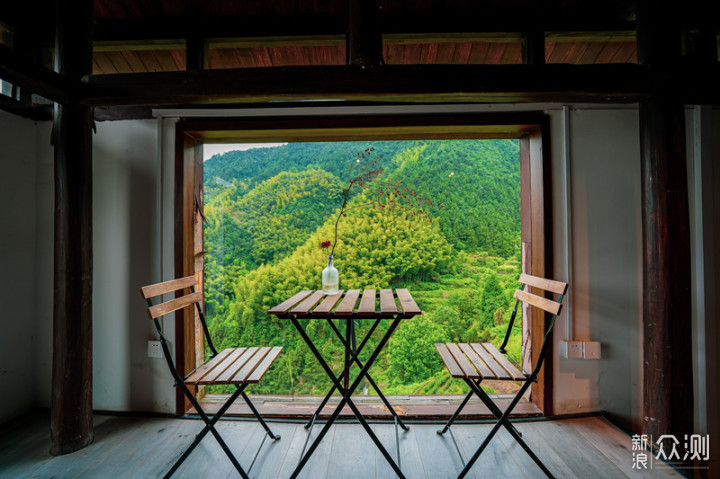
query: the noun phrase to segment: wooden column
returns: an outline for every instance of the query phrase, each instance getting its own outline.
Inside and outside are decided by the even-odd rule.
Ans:
[[[93,442],[92,413],[92,280],[93,274],[92,221],[92,115],[91,109],[72,100],[67,103],[55,105],[54,122],[55,197],[53,362],[51,412],[51,454],[56,455],[74,452]],[[92,71],[92,21],[94,4],[92,0],[80,0],[73,2],[57,2],[56,55],[56,70],[69,80],[79,80]]]
[[[535,30],[526,33],[523,38],[522,47],[523,63],[531,65],[541,65],[545,64],[545,38],[544,31],[540,30]]]
[[[382,34],[380,26],[380,0],[349,0],[349,30],[347,40],[347,64],[366,68],[373,68],[384,64],[383,55]]]
[[[679,28],[673,24],[673,12],[661,3],[646,1],[640,3],[638,30],[638,60],[650,68],[651,96],[640,103],[643,245],[643,301],[644,371],[643,432],[656,439],[664,434],[674,435],[682,442],[693,430],[693,402],[691,312],[691,269],[684,105],[679,99],[679,92],[674,91],[672,80],[680,60],[681,37]]]

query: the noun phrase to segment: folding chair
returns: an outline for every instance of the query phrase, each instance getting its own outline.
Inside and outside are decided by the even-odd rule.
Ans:
[[[459,454],[460,450],[450,428],[473,394],[477,395],[498,420],[476,452],[466,464],[460,454],[464,467],[458,477],[463,478],[470,470],[501,426],[504,426],[513,437],[548,477],[554,477],[551,473],[525,442],[510,421],[509,416],[514,408],[537,377],[545,357],[555,321],[562,308],[561,304],[568,287],[567,283],[522,274],[519,279],[522,286],[513,294],[517,301],[510,319],[504,340],[499,350],[489,343],[436,343],[435,346],[452,377],[462,378],[471,389],[443,429],[436,431],[440,436],[449,430]],[[509,356],[505,350],[517,312],[518,305],[522,302],[552,314],[534,369],[529,374]],[[485,379],[497,380],[521,381],[523,384],[505,411],[501,411],[479,384]],[[558,298],[554,301],[524,290],[527,286],[557,294]]]
[[[209,431],[212,434],[239,473],[244,479],[248,476],[214,426],[236,399],[241,395],[267,433],[248,469],[249,473],[268,435],[273,440],[280,439],[280,435],[273,434],[245,392],[246,387],[250,384],[257,383],[268,370],[283,347],[252,347],[229,348],[218,353],[212,342],[200,303],[203,298],[203,293],[194,291],[197,283],[194,275],[140,288],[141,294],[148,304],[147,310],[156,327],[167,364],[175,380],[175,386],[180,387],[206,425],[187,449],[177,460],[165,476],[169,479]],[[211,353],[208,359],[184,378],[179,375],[172,360],[167,341],[158,318],[193,305],[196,307]],[[205,413],[189,388],[204,385],[216,385],[219,384],[232,384],[236,388],[234,392],[212,417]],[[154,304],[153,299],[160,301],[163,294],[189,289],[191,293],[184,293],[171,300]]]

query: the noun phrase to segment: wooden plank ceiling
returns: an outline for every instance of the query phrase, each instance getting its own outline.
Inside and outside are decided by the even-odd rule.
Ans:
[[[483,64],[492,65],[522,63],[522,47],[520,41],[512,42],[499,42],[392,44],[383,46],[385,62],[390,65],[444,64],[461,65]],[[320,65],[345,65],[346,50],[344,45],[288,46],[208,48],[206,68],[217,69]],[[95,51],[93,74],[137,73],[167,71],[181,71],[185,69],[185,49],[174,49]],[[616,63],[637,63],[637,57],[635,41],[593,41],[589,42],[546,42],[546,63],[587,64]]]
[[[202,30],[204,38],[212,38],[214,23],[226,39],[233,30],[239,42],[220,41],[206,45],[205,69],[220,69],[320,65],[343,65],[347,62],[344,35],[347,28],[348,0],[279,0],[271,2],[260,0],[95,0],[95,13],[97,21],[96,38],[103,39],[105,32],[112,30],[116,41],[112,49],[95,48],[93,74],[137,73],[185,70],[185,44],[150,46],[133,44],[124,49],[119,38],[125,30],[127,38],[134,38],[135,31],[145,28],[150,35],[152,25],[171,34],[174,27],[183,31]],[[522,46],[519,34],[530,20],[543,20],[545,24],[562,23],[562,18],[569,17],[614,23],[633,20],[635,2],[626,0],[595,2],[583,0],[544,0],[541,6],[526,0],[487,0],[483,2],[468,0],[382,0],[382,22],[384,32],[384,58],[387,65],[477,65],[522,64]],[[577,64],[612,63],[637,63],[635,38],[557,38],[546,39],[546,62]],[[487,32],[488,24],[498,27],[503,32],[492,38],[480,36],[467,39],[467,31],[478,27]],[[271,25],[276,31],[259,35],[260,25]],[[300,33],[306,33],[302,41],[297,41]],[[252,42],[241,41],[255,35]],[[515,25],[517,32],[509,31]]]

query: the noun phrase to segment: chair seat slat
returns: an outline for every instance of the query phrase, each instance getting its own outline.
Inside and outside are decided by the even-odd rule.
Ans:
[[[247,378],[246,381],[248,383],[257,383],[264,375],[268,370],[283,348],[281,347],[273,347],[270,351]]]
[[[457,378],[464,378],[465,374],[464,373],[457,363],[455,359],[448,349],[444,343],[435,343],[435,346],[451,376]]]
[[[232,379],[230,383],[241,383],[245,382],[250,375],[271,349],[270,347],[261,347],[243,366],[235,375]]]
[[[187,384],[196,384],[207,374],[220,363],[220,361],[232,353],[233,349],[225,349],[216,356],[211,360],[205,363],[198,368],[189,376],[183,381]]]
[[[223,371],[223,373],[219,375],[214,379],[213,383],[220,384],[228,384],[237,371],[245,364],[258,348],[259,347],[252,347],[248,348],[238,348],[238,350],[242,350],[239,355],[237,355],[230,366]]]
[[[202,377],[197,383],[200,384],[209,384],[218,383],[217,378],[219,377],[230,368],[232,368],[233,363],[242,355],[243,351],[240,351],[239,348],[230,348],[230,354],[222,358],[216,357],[209,360],[210,363],[214,363],[216,365]]]
[[[465,343],[458,343],[459,348],[465,355],[479,373],[481,378],[486,379],[495,379],[496,377],[493,371],[489,368],[478,354],[469,344]]]
[[[480,343],[473,343],[469,346],[471,346],[475,352],[479,355],[488,367],[492,370],[494,377],[500,380],[508,380],[512,378],[503,367],[498,364],[492,356],[484,349]]]
[[[496,347],[490,343],[483,343],[482,345],[493,357],[510,375],[513,380],[522,380],[526,379],[525,375],[502,354],[498,351]]]
[[[455,359],[457,363],[467,378],[477,379],[482,378],[478,372],[467,359],[463,354],[457,344],[453,343],[445,343],[448,349]]]

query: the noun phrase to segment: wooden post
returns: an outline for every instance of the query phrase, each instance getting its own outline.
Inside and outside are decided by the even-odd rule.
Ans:
[[[383,55],[382,34],[380,26],[380,5],[379,0],[349,0],[349,30],[347,40],[347,64],[366,68],[373,68],[384,64]]]
[[[649,67],[651,96],[640,103],[643,245],[643,333],[644,337],[643,432],[656,439],[665,434],[674,435],[681,443],[693,430],[693,388],[691,322],[691,266],[684,107],[670,80],[680,60],[681,37],[679,28],[673,22],[673,12],[659,3],[645,1],[640,3],[638,30],[638,60]]]
[[[531,65],[541,65],[545,64],[545,38],[544,31],[540,30],[534,30],[526,33],[523,37],[522,47],[523,63]]]
[[[92,286],[93,260],[92,235],[92,111],[74,100],[64,104],[56,104],[54,119],[55,199],[53,362],[51,412],[51,454],[56,455],[71,453],[89,445],[93,440],[92,413]],[[56,53],[56,65],[58,73],[71,80],[78,80],[92,72],[92,23],[94,2],[89,0],[57,4]]]

